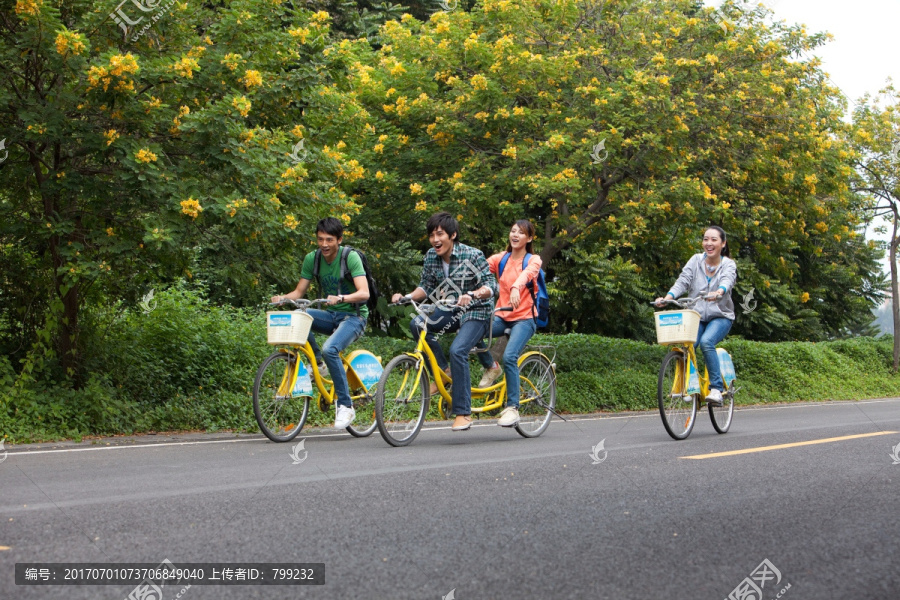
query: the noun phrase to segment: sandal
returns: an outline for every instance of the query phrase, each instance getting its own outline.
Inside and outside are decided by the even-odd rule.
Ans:
[[[452,431],[461,431],[468,430],[472,424],[472,420],[471,416],[465,415],[457,415],[451,428]]]

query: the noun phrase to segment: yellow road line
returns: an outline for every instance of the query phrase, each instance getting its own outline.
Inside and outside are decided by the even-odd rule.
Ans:
[[[707,454],[687,456],[679,457],[686,459],[704,459],[768,451],[810,445],[828,443],[861,438],[885,435],[899,433],[895,431],[878,432],[829,438],[768,446],[752,448]]]

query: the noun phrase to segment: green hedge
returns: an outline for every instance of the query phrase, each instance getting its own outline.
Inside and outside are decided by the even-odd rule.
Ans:
[[[157,294],[155,307],[149,312],[129,311],[94,316],[97,322],[109,322],[102,336],[92,336],[89,358],[93,374],[83,388],[75,391],[63,378],[45,374],[29,385],[16,384],[15,372],[6,357],[0,357],[0,439],[18,442],[149,431],[196,430],[258,430],[252,412],[250,393],[257,366],[272,350],[266,345],[263,310],[249,311],[211,305],[194,291],[174,289]],[[794,342],[767,343],[728,339],[723,345],[733,356],[741,387],[738,402],[744,404],[807,400],[843,400],[900,395],[900,376],[891,374],[892,339],[884,336],[817,343]],[[570,413],[654,409],[657,371],[666,348],[641,342],[570,333],[562,336],[536,335],[532,344],[547,346],[557,366],[559,410]],[[367,336],[353,346],[371,349],[385,364],[392,357],[412,348],[412,340]],[[312,409],[309,425],[325,425],[333,418]],[[480,368],[473,365],[473,379],[480,377]]]

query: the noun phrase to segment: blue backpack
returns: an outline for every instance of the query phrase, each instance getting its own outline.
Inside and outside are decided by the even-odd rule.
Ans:
[[[535,294],[535,288],[534,281],[529,281],[526,286],[530,293],[533,301],[533,313],[535,322],[538,328],[547,328],[549,321],[549,297],[546,286],[544,270],[540,268],[537,278],[537,294]],[[502,274],[504,269],[510,257],[510,253],[507,252],[501,260],[498,269],[498,281]],[[530,259],[533,254],[526,254],[523,263],[523,270],[527,268]]]

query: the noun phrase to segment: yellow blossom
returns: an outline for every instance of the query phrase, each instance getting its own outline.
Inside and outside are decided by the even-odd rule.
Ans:
[[[409,187],[410,190],[412,195],[420,195],[424,193],[424,188],[418,183],[412,183]]]
[[[192,79],[194,70],[201,70],[198,61],[194,58],[184,57],[172,65],[172,69],[180,76]]]
[[[242,81],[248,90],[258,86],[262,86],[262,79],[261,75],[259,71],[253,70],[246,70],[245,75]]]
[[[235,71],[243,60],[239,54],[233,53],[229,53],[224,56],[220,63],[225,65],[231,71]]]
[[[115,235],[114,228],[112,227],[110,227],[106,229],[106,232],[109,237],[111,237]]]
[[[188,199],[180,202],[182,209],[182,213],[192,217],[192,219],[196,219],[203,210],[199,202],[191,197]]]
[[[420,200],[415,206],[415,210],[421,212],[426,211],[428,208],[427,202],[424,200]]]
[[[243,117],[247,117],[250,111],[252,104],[246,97],[242,96],[233,98],[232,105]]]
[[[155,162],[158,156],[146,148],[144,148],[135,153],[135,157],[138,162],[144,163]]]
[[[299,223],[295,217],[291,213],[284,218],[283,225],[289,229],[293,230],[297,227]]]
[[[375,177],[376,179],[380,181],[383,180],[384,176],[384,173],[380,170],[376,172]]]
[[[488,81],[484,76],[480,74],[475,74],[469,81],[476,90],[486,90],[488,86]]]
[[[374,146],[374,152],[380,154],[382,154],[384,149],[384,145],[379,143]]]
[[[809,293],[807,292],[803,292],[800,297],[800,299],[801,303],[805,303],[809,301],[810,297]]]
[[[42,0],[17,0],[15,8],[16,13],[21,15],[23,14],[31,16],[37,15],[43,3]]]
[[[104,136],[107,140],[107,147],[116,141],[120,136],[115,128],[105,131]]]

